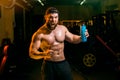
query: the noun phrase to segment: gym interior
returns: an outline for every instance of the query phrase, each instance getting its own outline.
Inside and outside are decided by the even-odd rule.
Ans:
[[[120,80],[120,26],[120,21],[119,23],[120,17],[120,1],[118,0],[0,0],[0,80],[40,80],[40,71],[43,59],[38,60],[34,60],[29,57],[29,47],[31,39],[32,34],[42,25],[43,25],[45,21],[44,18],[44,13],[47,8],[51,6],[56,7],[60,12],[60,19],[59,24],[65,25],[68,29],[71,32],[78,35],[80,34],[80,25],[81,21],[84,21],[88,30],[90,36],[88,38],[87,42],[83,43],[76,44],[72,44],[65,41],[65,48],[64,50],[66,58],[69,62],[71,66],[73,74],[74,80]]]

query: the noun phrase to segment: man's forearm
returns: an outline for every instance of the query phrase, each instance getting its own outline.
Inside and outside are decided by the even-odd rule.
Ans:
[[[36,51],[30,51],[29,54],[30,58],[35,59],[40,59],[45,57],[46,56],[48,55],[44,52]]]
[[[81,41],[81,36],[75,35],[73,35],[73,43],[76,44],[80,43]]]

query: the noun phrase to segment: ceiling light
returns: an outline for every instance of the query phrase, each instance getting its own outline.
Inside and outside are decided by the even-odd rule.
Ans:
[[[82,4],[87,0],[83,0],[81,3],[80,1],[80,5],[84,5]]]
[[[44,6],[44,3],[40,0],[38,0],[39,3],[43,6]]]

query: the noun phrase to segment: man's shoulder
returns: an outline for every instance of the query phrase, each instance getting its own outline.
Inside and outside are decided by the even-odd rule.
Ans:
[[[66,28],[66,26],[64,25],[58,25],[58,27],[62,28]]]

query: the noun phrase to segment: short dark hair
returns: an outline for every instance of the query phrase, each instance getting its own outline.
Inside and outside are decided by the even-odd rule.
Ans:
[[[59,11],[54,7],[50,7],[46,10],[45,15],[52,13],[58,13],[59,15]]]

